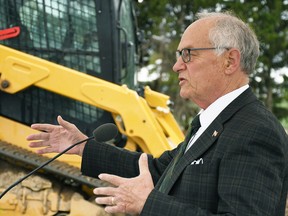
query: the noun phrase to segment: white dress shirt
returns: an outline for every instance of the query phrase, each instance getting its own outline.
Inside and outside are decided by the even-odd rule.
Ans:
[[[190,148],[193,144],[201,135],[208,127],[221,112],[235,99],[242,93],[247,89],[249,88],[249,85],[247,84],[219,98],[214,102],[206,109],[204,110],[200,110],[199,114],[200,122],[201,126],[197,132],[190,140],[187,146],[186,151]]]

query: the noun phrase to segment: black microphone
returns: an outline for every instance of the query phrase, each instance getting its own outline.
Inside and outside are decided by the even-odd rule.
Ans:
[[[111,140],[117,136],[118,132],[118,130],[115,124],[111,123],[108,123],[101,125],[94,130],[93,133],[93,137],[92,135],[91,139],[95,138],[96,141],[101,142],[106,142],[110,140]]]
[[[18,180],[7,188],[6,190],[1,193],[0,198],[1,199],[7,192],[27,178],[39,170],[59,157],[63,154],[71,149],[77,145],[94,138],[97,142],[105,142],[115,138],[118,133],[118,130],[114,123],[107,123],[102,125],[101,125],[94,130],[93,132],[93,136],[89,137],[70,146],[40,166],[33,170],[29,173],[23,177]]]

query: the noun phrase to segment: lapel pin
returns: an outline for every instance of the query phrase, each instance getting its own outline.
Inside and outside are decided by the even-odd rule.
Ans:
[[[216,137],[218,134],[219,133],[215,130],[212,135],[212,137]]]

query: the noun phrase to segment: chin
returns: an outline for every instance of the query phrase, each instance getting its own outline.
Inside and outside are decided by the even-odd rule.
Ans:
[[[185,92],[181,92],[181,90],[179,94],[182,99],[189,99],[189,95],[185,94]]]

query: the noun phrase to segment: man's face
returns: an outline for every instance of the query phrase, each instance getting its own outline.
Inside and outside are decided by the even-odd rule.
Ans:
[[[174,65],[173,69],[178,75],[180,90],[180,96],[183,98],[188,99],[196,103],[200,107],[205,109],[218,98],[220,97],[223,92],[225,82],[224,67],[224,59],[223,55],[217,56],[213,49],[209,50],[203,50],[191,51],[190,62],[185,63],[180,56]],[[184,48],[210,48],[214,46],[209,42],[208,33],[213,24],[213,20],[206,19],[204,20],[200,20],[195,22],[188,27],[184,33],[178,46],[178,50],[182,50]]]

